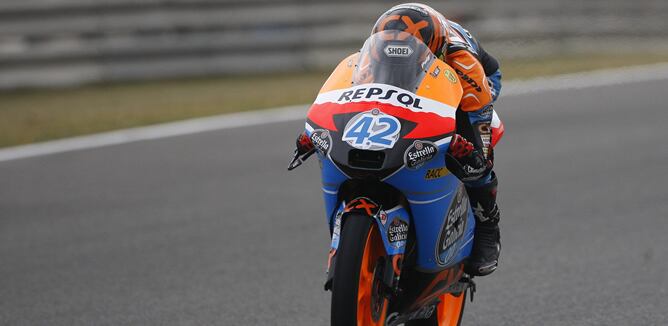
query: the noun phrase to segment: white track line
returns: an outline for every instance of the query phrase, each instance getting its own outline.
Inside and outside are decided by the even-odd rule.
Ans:
[[[266,124],[304,119],[307,105],[300,105],[259,111],[244,112],[192,119],[175,122],[94,134],[32,144],[0,149],[0,162],[18,159],[79,150],[95,148],[146,140],[150,140],[232,128]]]
[[[549,77],[542,77],[525,80],[512,81],[504,84],[501,92],[501,96],[513,96],[550,91],[576,89],[604,86],[627,84],[642,82],[664,80],[668,79],[668,63],[657,64],[595,71],[560,75]]]
[[[267,124],[304,119],[307,105],[292,106],[258,111],[237,113],[194,119],[143,127],[134,128],[32,144],[5,148],[0,150],[0,162],[78,150],[89,149],[140,141],[158,139],[224,129]],[[514,96],[551,91],[635,83],[649,81],[668,80],[668,63],[652,65],[570,74],[526,80],[505,82],[502,92],[502,96]]]

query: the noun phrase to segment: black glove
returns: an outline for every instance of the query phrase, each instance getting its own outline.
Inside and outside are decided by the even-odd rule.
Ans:
[[[491,161],[487,160],[481,150],[474,147],[474,145],[459,134],[455,134],[452,138],[448,152],[446,154],[446,168],[463,182],[468,182],[475,181],[487,175],[491,170],[493,166]]]

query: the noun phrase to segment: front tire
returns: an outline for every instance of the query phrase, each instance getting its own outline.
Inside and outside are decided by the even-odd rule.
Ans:
[[[332,285],[331,322],[332,326],[369,325],[384,325],[389,301],[380,294],[379,288],[381,280],[373,276],[377,273],[376,269],[383,267],[382,261],[386,254],[380,234],[375,222],[366,215],[352,213],[347,216],[341,231],[341,236],[337,253],[336,263]]]

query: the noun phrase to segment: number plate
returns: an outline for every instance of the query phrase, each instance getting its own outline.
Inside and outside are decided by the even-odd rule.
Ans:
[[[369,150],[382,150],[392,148],[396,143],[400,135],[401,125],[398,119],[390,115],[385,114],[378,109],[374,109],[370,111],[361,113],[352,118],[347,124],[344,130],[342,140],[346,142],[351,146],[358,149]]]

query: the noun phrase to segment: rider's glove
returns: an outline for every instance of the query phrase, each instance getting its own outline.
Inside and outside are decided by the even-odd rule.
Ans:
[[[306,134],[305,132],[300,134],[297,138],[296,143],[296,147],[298,155],[302,155],[312,150],[314,147],[310,139]]]
[[[452,138],[448,152],[446,155],[446,166],[448,170],[456,176],[463,182],[469,182],[476,181],[485,176],[492,170],[492,162],[486,159],[483,154],[482,150],[476,149],[473,144],[460,135],[456,133]]]

